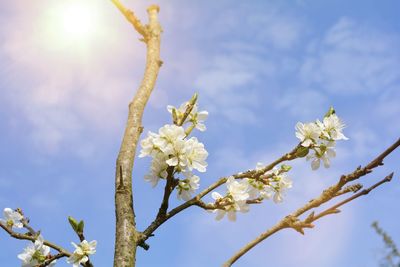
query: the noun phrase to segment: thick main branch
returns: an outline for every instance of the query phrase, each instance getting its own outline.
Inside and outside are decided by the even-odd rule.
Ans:
[[[145,106],[155,85],[161,63],[160,56],[160,38],[162,30],[158,20],[158,14],[159,10],[158,6],[150,6],[148,9],[149,23],[143,26],[136,17],[133,12],[127,9],[117,0],[113,0],[113,2],[128,20],[143,37],[147,47],[146,65],[143,79],[133,99],[129,105],[129,110],[128,117],[124,134],[116,165],[115,186],[116,230],[115,250],[114,259],[114,267],[130,267],[135,266],[136,254],[136,250],[140,237],[140,233],[136,230],[135,217],[133,205],[132,182],[132,173],[136,149],[142,130],[142,118]]]

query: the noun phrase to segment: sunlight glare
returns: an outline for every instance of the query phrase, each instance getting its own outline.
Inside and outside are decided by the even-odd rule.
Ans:
[[[75,38],[79,39],[84,38],[94,30],[95,23],[94,19],[94,15],[91,11],[90,7],[84,5],[83,3],[76,2],[66,7],[63,11],[61,17],[62,26],[64,33],[71,37],[75,39]]]
[[[49,11],[49,16],[45,24],[50,31],[50,36],[52,40],[58,43],[69,44],[86,44],[92,40],[96,35],[100,27],[98,5],[96,5],[96,1],[69,0],[62,3],[60,2],[55,2],[55,4]]]

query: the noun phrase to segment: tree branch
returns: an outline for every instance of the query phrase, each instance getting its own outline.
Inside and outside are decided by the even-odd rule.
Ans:
[[[311,223],[327,215],[332,214],[339,213],[340,211],[338,208],[362,196],[369,194],[369,192],[380,186],[385,183],[391,181],[394,174],[393,172],[380,181],[368,188],[363,190],[356,194],[344,200],[325,210],[321,212],[316,215],[313,213],[310,214],[305,221],[309,223]]]
[[[243,247],[222,265],[226,267],[230,266],[234,263],[241,257],[254,247],[270,236],[283,229],[291,228],[303,234],[303,228],[311,228],[314,226],[310,223],[310,219],[303,221],[303,222],[299,220],[299,216],[312,209],[316,208],[325,203],[338,196],[338,192],[340,192],[347,183],[355,180],[371,172],[375,168],[382,165],[384,158],[400,146],[400,138],[397,141],[363,168],[361,166],[351,173],[347,175],[342,175],[337,183],[324,190],[320,196],[310,201],[302,207],[285,217],[275,225],[247,244]],[[390,175],[370,188],[365,190],[350,198],[347,202],[338,204],[342,205],[362,195],[368,194],[368,192],[391,179],[391,175]],[[337,213],[335,209],[330,209],[330,214]],[[309,217],[313,215],[310,213]]]
[[[132,173],[137,144],[143,130],[142,121],[143,112],[152,91],[155,85],[161,63],[160,56],[160,39],[162,30],[158,20],[159,7],[154,5],[148,8],[149,23],[144,27],[136,17],[133,12],[127,9],[117,0],[111,0],[115,5],[135,28],[144,38],[147,48],[146,65],[143,79],[129,107],[128,117],[124,134],[117,160],[115,178],[116,234],[114,260],[114,267],[130,267],[135,266],[136,256],[136,250],[141,235],[136,229],[135,217],[133,205],[132,182]]]
[[[172,192],[176,186],[179,180],[175,179],[173,175],[174,169],[175,168],[170,166],[167,169],[168,176],[167,177],[166,186],[165,184],[163,199],[158,212],[156,219],[165,217],[168,209],[169,203],[169,198]]]
[[[57,254],[52,256],[46,260],[45,261],[44,263],[38,266],[39,267],[44,267],[48,266],[54,261],[61,258],[66,257],[68,256],[63,253],[59,253]]]
[[[28,230],[28,232],[24,234],[13,231],[12,228],[7,226],[0,222],[0,227],[4,229],[10,236],[16,239],[23,240],[28,240],[34,243],[40,235],[40,231],[35,231],[29,224],[29,218],[25,217],[23,211],[19,208],[15,210],[24,217],[20,220],[24,228]],[[65,257],[69,257],[73,254],[68,251],[60,246],[57,245],[48,241],[44,240],[43,244],[55,250],[60,253],[53,255],[53,257],[50,253],[47,257],[49,257],[41,264],[37,267],[43,267],[48,266],[54,261],[60,258]],[[85,263],[79,264],[84,267],[93,267],[93,265],[89,260]],[[83,234],[78,234],[78,235],[82,242],[84,238]]]
[[[191,199],[176,207],[169,212],[163,217],[158,217],[143,231],[142,240],[142,245],[149,237],[153,236],[154,231],[164,223],[171,218],[182,211],[194,205],[202,207],[202,203],[206,204],[201,201],[202,198],[215,189],[227,182],[228,177],[222,177],[195,196]],[[267,172],[271,170],[276,166],[281,163],[286,161],[290,161],[299,157],[295,154],[301,146],[299,143],[293,150],[285,154],[273,162],[266,166],[260,169],[254,169],[232,175],[235,179],[239,179],[250,178],[256,179]],[[205,207],[203,204],[203,208]]]
[[[18,233],[13,231],[12,229],[4,225],[4,224],[0,222],[0,227],[2,228],[12,237],[19,240],[28,240],[34,242],[35,242],[37,237],[31,235]],[[45,240],[43,243],[45,245],[58,251],[59,252],[64,254],[69,257],[72,254],[62,247],[50,242],[50,241]]]
[[[112,1],[114,4],[121,12],[131,24],[132,24],[136,31],[146,39],[148,34],[147,30],[146,28],[136,16],[133,11],[129,10],[130,9],[125,8],[119,0],[112,0]]]

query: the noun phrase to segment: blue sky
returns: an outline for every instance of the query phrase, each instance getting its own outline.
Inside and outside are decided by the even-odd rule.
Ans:
[[[344,132],[351,140],[338,143],[337,156],[330,169],[312,172],[308,163],[303,160],[295,161],[291,174],[294,184],[284,203],[277,205],[271,202],[252,208],[249,214],[241,214],[235,224],[227,221],[215,222],[214,216],[196,208],[185,211],[161,227],[154,238],[149,239],[150,251],[138,251],[138,266],[218,266],[246,243],[277,222],[280,218],[315,196],[326,186],[333,183],[341,174],[352,171],[357,165],[366,163],[398,138],[400,131],[400,21],[398,17],[399,1],[331,1],[299,0],[295,1],[158,1],[161,8],[160,19],[164,29],[162,48],[163,66],[155,89],[144,116],[145,131],[154,131],[171,120],[165,108],[167,104],[177,105],[198,91],[200,106],[209,111],[208,130],[197,135],[210,153],[208,172],[201,176],[201,188],[205,187],[219,177],[254,167],[258,161],[267,162],[288,151],[297,144],[293,129],[297,121],[311,121],[321,117],[332,104],[348,126]],[[108,1],[89,1],[93,14],[93,26],[86,36],[74,39],[55,27],[62,4],[72,1],[29,1],[18,0],[1,3],[0,15],[0,207],[21,207],[30,218],[33,226],[42,230],[44,237],[71,249],[70,241],[76,241],[66,219],[69,214],[85,220],[88,240],[98,239],[98,251],[93,260],[98,267],[111,266],[114,240],[114,166],[126,117],[127,105],[140,81],[143,70],[145,48],[132,28]],[[400,211],[398,203],[400,192],[399,178],[396,174],[393,182],[380,188],[367,197],[344,207],[341,214],[325,218],[303,237],[293,231],[284,231],[261,244],[239,261],[235,266],[294,266],[324,267],[336,266],[368,267],[377,266],[382,254],[383,243],[370,226],[375,219],[400,244],[400,232],[396,218]],[[149,160],[141,159],[136,161],[134,172],[134,196],[138,227],[142,230],[154,217],[162,196],[162,187],[154,189],[141,178],[148,172]],[[0,261],[3,266],[20,266],[17,256],[27,243],[11,239],[3,231],[0,235]],[[385,165],[364,180],[367,185],[393,171],[399,172],[400,155],[398,151],[388,158]],[[142,19],[146,20],[145,9],[151,2],[126,0],[125,4],[135,10]],[[68,266],[63,259],[57,266]],[[180,204],[173,196],[172,205]]]

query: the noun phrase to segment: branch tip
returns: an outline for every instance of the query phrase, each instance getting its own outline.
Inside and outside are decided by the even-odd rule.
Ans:
[[[150,5],[147,9],[147,13],[148,11],[149,13],[153,11],[156,11],[158,14],[160,11],[160,7],[158,5],[152,4],[154,5]]]

